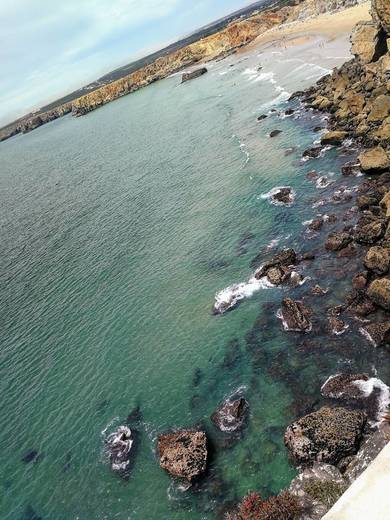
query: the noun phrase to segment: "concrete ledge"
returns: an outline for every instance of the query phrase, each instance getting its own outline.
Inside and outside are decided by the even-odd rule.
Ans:
[[[323,520],[383,520],[390,519],[390,443],[388,443],[368,467],[353,483],[331,509],[323,518]]]

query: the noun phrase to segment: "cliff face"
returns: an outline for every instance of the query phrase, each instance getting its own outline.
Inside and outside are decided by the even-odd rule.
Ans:
[[[376,161],[381,163],[384,169],[390,166],[390,55],[389,48],[390,28],[390,3],[386,0],[372,0],[372,7],[373,20],[369,22],[362,22],[357,25],[351,36],[352,48],[355,57],[330,75],[320,80],[318,86],[311,89],[306,96],[306,102],[313,107],[330,112],[332,126],[345,131],[352,137],[357,138],[364,147],[371,149],[368,153],[371,162]],[[365,162],[368,169],[369,165]]]
[[[266,12],[251,17],[246,20],[229,24],[224,30],[196,42],[167,56],[159,58],[151,64],[125,77],[86,95],[74,101],[72,111],[75,116],[82,115],[126,94],[133,92],[153,82],[163,78],[186,67],[194,64],[202,60],[210,60],[240,47],[252,41],[259,35],[275,25],[282,23],[286,18],[286,14],[282,12],[275,13],[271,12]]]

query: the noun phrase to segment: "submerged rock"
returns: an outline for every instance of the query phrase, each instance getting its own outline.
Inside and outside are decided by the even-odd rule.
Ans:
[[[182,430],[173,433],[161,434],[158,437],[158,451],[160,459],[160,466],[173,476],[185,479],[190,482],[202,474],[206,470],[207,458],[207,440],[205,432],[201,431]]]
[[[314,158],[318,158],[320,155],[323,149],[322,146],[317,146],[308,149],[303,152],[302,157],[308,159]]]
[[[109,435],[105,441],[107,451],[109,455],[112,470],[124,474],[126,474],[129,468],[130,462],[130,454],[133,444],[133,439],[131,430],[126,426],[120,426],[117,430]]]
[[[306,307],[303,303],[299,301],[295,301],[289,298],[283,299],[280,311],[280,318],[282,319],[284,328],[289,331],[308,332],[310,331],[312,327],[311,322],[309,318],[312,313],[310,309]]]
[[[324,397],[336,399],[356,399],[362,397],[362,392],[359,387],[354,383],[357,381],[367,381],[370,377],[365,374],[338,374],[328,378],[321,388],[321,393]]]
[[[268,116],[265,114],[263,114],[257,117],[257,121],[261,121],[267,118]]]
[[[312,461],[327,462],[334,465],[342,458],[357,452],[366,420],[365,413],[358,411],[353,411],[340,407],[334,408],[324,407],[319,410],[303,417],[287,427],[284,440],[292,459],[296,464],[307,463]]]
[[[281,133],[283,132],[280,130],[276,130],[278,129],[271,131],[269,135],[270,138],[272,138],[280,134]]]
[[[42,455],[35,449],[33,449],[28,451],[23,455],[22,460],[25,463],[35,463],[39,462],[42,457]]]
[[[182,83],[196,78],[208,72],[207,68],[206,67],[202,67],[193,71],[184,73],[182,75]]]
[[[248,412],[249,408],[248,402],[243,397],[238,399],[232,400],[228,399],[212,414],[211,419],[217,428],[223,432],[234,432],[242,427]]]

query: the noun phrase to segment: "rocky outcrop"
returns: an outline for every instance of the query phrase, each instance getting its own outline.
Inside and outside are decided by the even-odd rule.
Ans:
[[[388,273],[390,266],[390,249],[378,246],[372,246],[368,251],[364,260],[364,263],[367,269],[371,270],[377,274],[382,275]]]
[[[312,461],[324,462],[335,464],[344,457],[355,454],[358,450],[364,426],[366,421],[365,414],[359,411],[354,411],[340,407],[334,408],[324,407],[319,410],[303,417],[290,425],[287,429],[285,435],[285,443],[293,461],[297,464],[308,463]]]
[[[359,160],[362,170],[366,173],[377,173],[386,170],[390,168],[390,159],[388,153],[380,146],[375,147],[359,154]]]
[[[344,131],[339,131],[335,130],[337,131],[332,131],[328,132],[321,137],[321,144],[324,145],[341,145],[343,141],[348,135],[348,133]]]
[[[212,414],[211,419],[212,421],[219,430],[223,432],[234,432],[242,428],[248,412],[249,408],[248,402],[243,398],[239,398],[232,400],[228,399]]]
[[[290,331],[304,332],[308,332],[311,330],[312,326],[310,319],[309,319],[312,313],[313,312],[300,301],[295,301],[289,298],[285,298],[282,302],[281,308],[279,312],[279,316],[282,320],[284,329]]]
[[[208,72],[206,67],[202,67],[200,68],[190,72],[183,73],[182,78],[182,83],[199,77]]]
[[[270,260],[265,263],[255,271],[255,278],[260,279],[267,275],[268,280],[275,285],[278,285],[288,279],[291,274],[290,266],[297,264],[297,257],[295,251],[292,249],[285,249],[280,251]]]
[[[206,470],[207,458],[207,441],[205,432],[201,431],[182,430],[173,433],[161,434],[158,437],[158,450],[160,461],[160,466],[173,476],[184,479],[191,482],[202,474]]]
[[[375,280],[370,284],[368,289],[367,294],[372,301],[384,309],[390,311],[390,278],[381,278]]]
[[[383,322],[371,323],[363,326],[360,330],[374,346],[381,346],[390,345],[390,321],[385,321]]]
[[[339,251],[345,248],[351,241],[352,243],[352,238],[350,234],[346,232],[334,232],[329,234],[327,239],[325,243],[325,248],[330,251]]]

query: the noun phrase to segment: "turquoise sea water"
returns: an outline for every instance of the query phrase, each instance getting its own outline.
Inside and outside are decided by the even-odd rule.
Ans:
[[[308,114],[303,118],[280,118],[274,113],[260,124],[255,117],[273,108],[282,109],[289,92],[308,85],[343,58],[332,53],[322,69],[313,63],[316,47],[307,47],[298,59],[291,51],[243,55],[210,65],[208,75],[182,85],[176,75],[80,118],[67,117],[0,144],[0,216],[2,252],[0,259],[1,350],[0,511],[1,519],[108,519],[155,520],[210,519],[222,516],[226,506],[254,488],[264,496],[281,491],[295,474],[283,445],[283,433],[288,422],[318,405],[320,385],[327,376],[339,370],[375,370],[386,380],[379,353],[368,347],[354,322],[342,339],[327,335],[324,308],[340,302],[348,275],[359,267],[355,259],[336,260],[329,254],[302,268],[311,279],[297,289],[261,289],[224,316],[211,315],[215,293],[235,283],[248,281],[254,271],[253,258],[259,254],[265,259],[278,246],[291,246],[300,251],[321,249],[327,229],[319,236],[305,236],[303,223],[318,212],[344,214],[346,206],[326,203],[313,209],[316,200],[328,198],[339,185],[356,186],[356,179],[342,179],[339,174],[340,165],[349,159],[332,149],[320,160],[302,163],[298,159],[318,136],[311,129],[319,122]],[[155,452],[156,437],[160,431],[197,425],[206,429],[210,439],[211,454],[208,475],[192,490],[184,492],[159,467]],[[104,432],[112,432],[138,406],[141,416],[136,425],[138,441],[128,482],[111,472],[103,453]],[[275,314],[284,295],[302,297],[316,282],[331,289],[325,299],[309,300],[316,313],[314,332],[305,336],[284,332]],[[250,419],[240,438],[232,440],[217,432],[208,418],[223,399],[239,391],[250,402]],[[292,186],[298,195],[292,208],[273,206],[260,196],[278,185]],[[305,177],[313,167],[336,182],[322,191]],[[29,463],[21,459],[34,449],[39,455]],[[267,134],[277,128],[284,132],[272,140]],[[284,155],[288,147],[297,147],[291,155]]]

